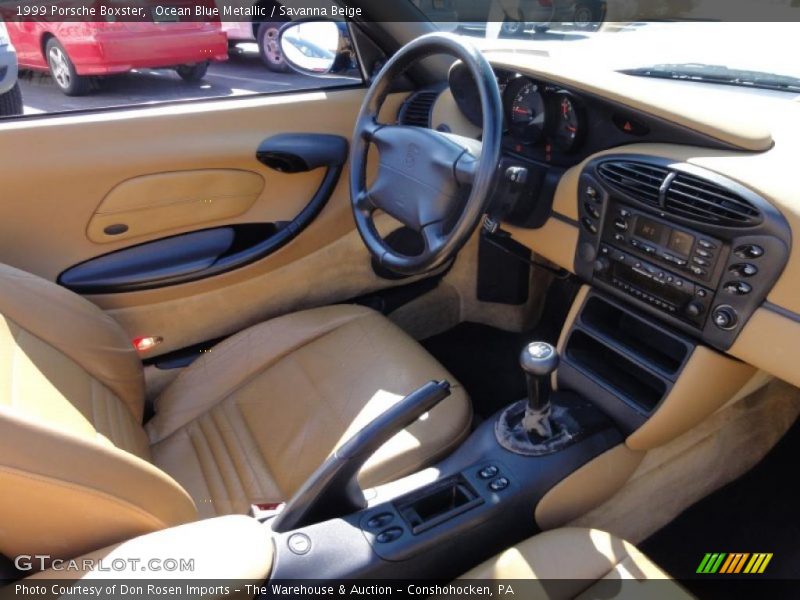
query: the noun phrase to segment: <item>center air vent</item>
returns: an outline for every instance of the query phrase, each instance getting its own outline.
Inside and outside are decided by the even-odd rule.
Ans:
[[[758,225],[762,219],[758,209],[739,195],[721,186],[691,175],[679,172],[671,182],[666,190],[664,207],[671,213],[697,221],[735,227]]]
[[[439,92],[433,91],[423,91],[412,94],[409,99],[404,102],[399,111],[398,121],[400,125],[413,126],[429,128],[431,125],[432,109],[435,102],[439,95]]]
[[[630,161],[607,161],[600,164],[597,170],[600,177],[605,181],[621,191],[642,202],[653,205],[659,205],[659,195],[660,189],[669,171],[665,168],[645,163]]]

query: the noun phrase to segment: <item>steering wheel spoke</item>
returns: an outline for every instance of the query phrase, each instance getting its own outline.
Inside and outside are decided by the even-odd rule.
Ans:
[[[472,185],[478,172],[480,164],[480,159],[468,152],[464,152],[455,164],[455,173],[456,181],[462,185]]]
[[[424,226],[421,231],[425,246],[425,252],[429,254],[436,254],[441,251],[447,240],[447,238],[444,233],[443,223],[438,221]]]
[[[377,208],[374,203],[368,191],[363,189],[356,197],[353,202],[354,208],[359,212],[366,216],[371,216]]]
[[[358,130],[361,136],[365,141],[369,142],[373,141],[378,131],[386,125],[378,123],[374,115],[367,115],[358,124]]]

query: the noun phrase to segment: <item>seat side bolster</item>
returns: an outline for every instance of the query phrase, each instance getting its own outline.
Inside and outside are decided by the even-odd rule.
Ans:
[[[44,279],[0,263],[0,315],[63,353],[106,386],[125,403],[137,422],[141,423],[144,403],[144,379],[141,361],[130,340],[120,325],[96,306],[80,296]]]
[[[60,558],[71,558],[81,553],[137,535],[195,520],[198,514],[193,501],[183,488],[168,475],[146,461],[115,447],[101,436],[91,439],[21,417],[8,408],[0,407],[0,489],[14,492],[0,494],[0,514],[4,515],[0,552],[8,556],[22,554],[48,554]]]

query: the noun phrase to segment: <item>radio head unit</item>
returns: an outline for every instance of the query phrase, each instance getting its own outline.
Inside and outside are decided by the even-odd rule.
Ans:
[[[579,240],[574,269],[578,275],[595,286],[627,299],[647,312],[656,314],[674,326],[722,350],[728,349],[757,306],[761,304],[785,265],[788,257],[790,230],[784,218],[764,199],[733,181],[694,166],[651,157],[611,155],[596,159],[587,164],[579,179]]]

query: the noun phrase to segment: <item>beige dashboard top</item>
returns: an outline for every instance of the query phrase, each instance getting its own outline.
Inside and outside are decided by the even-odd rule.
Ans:
[[[767,123],[757,116],[747,112],[747,102],[734,95],[728,94],[706,86],[685,87],[678,93],[664,93],[662,86],[654,85],[654,80],[596,68],[539,54],[504,52],[487,52],[486,56],[495,67],[513,70],[585,93],[594,95],[640,110],[701,133],[718,140],[744,150],[761,151],[769,149],[773,143],[773,137]]]
[[[493,66],[511,70],[583,93],[596,96],[688,128],[738,148],[727,150],[673,144],[635,143],[605,150],[566,171],[556,189],[553,211],[575,221],[578,216],[578,177],[585,163],[602,154],[641,154],[658,156],[703,167],[732,179],[760,194],[783,214],[790,226],[793,240],[800,239],[800,102],[788,94],[697,83],[643,78],[608,71],[588,70],[572,63],[559,62],[542,55],[491,51],[486,53]],[[733,355],[800,386],[800,373],[794,357],[800,355],[800,244],[792,243],[788,264],[766,299],[786,311],[782,313],[762,308],[757,310],[729,352]],[[578,236],[577,227],[552,217],[541,229],[529,230],[507,226],[515,238],[562,267],[571,270]],[[475,135],[474,127],[466,123],[451,94],[443,93],[433,110],[433,128],[445,122],[458,134]]]

